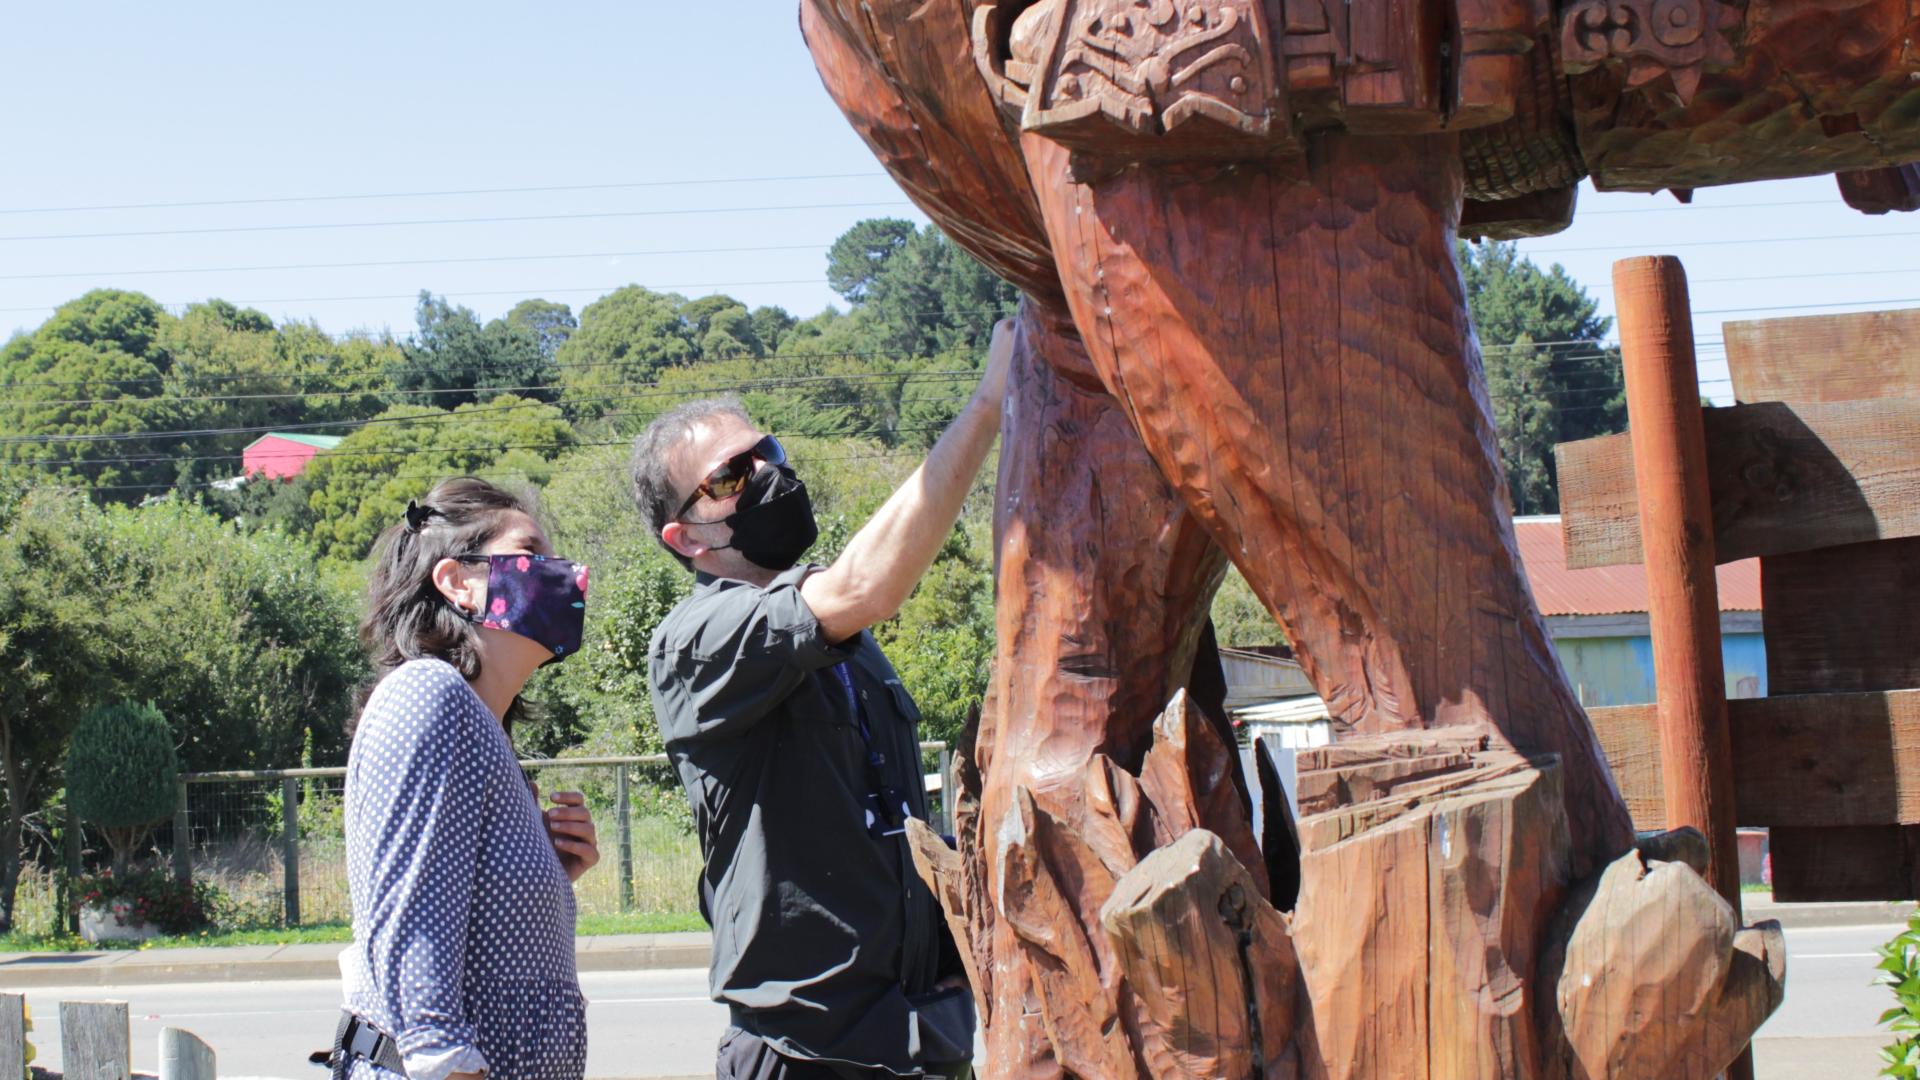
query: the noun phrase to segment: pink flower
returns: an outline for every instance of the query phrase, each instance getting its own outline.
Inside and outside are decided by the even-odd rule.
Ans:
[[[522,556],[517,559],[516,567],[521,573],[525,573],[529,571],[531,564],[529,558]]]
[[[507,605],[504,597],[497,597],[492,600],[490,607],[491,613],[495,615],[500,615],[505,613],[507,609]]]

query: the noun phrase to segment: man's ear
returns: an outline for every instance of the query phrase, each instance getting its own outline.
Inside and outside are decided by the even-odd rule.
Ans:
[[[484,579],[477,585],[466,572],[462,563],[451,558],[443,558],[434,565],[429,578],[443,598],[461,610],[471,615],[481,614],[485,604],[485,586]]]
[[[661,536],[663,541],[673,550],[685,557],[691,559],[703,554],[708,550],[708,546],[693,539],[682,522],[670,521],[662,529]]]

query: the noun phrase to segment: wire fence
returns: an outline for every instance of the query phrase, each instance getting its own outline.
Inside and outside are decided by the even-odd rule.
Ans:
[[[187,774],[180,779],[173,821],[156,835],[152,851],[179,879],[210,882],[222,896],[218,920],[222,930],[346,923],[351,919],[344,841],[345,768]],[[565,790],[582,792],[598,831],[601,865],[576,883],[578,906],[581,915],[698,913],[697,888],[702,859],[677,777],[665,755],[522,761],[523,768],[542,794]],[[946,802],[950,757],[945,743],[931,742],[921,745],[930,819],[950,834],[951,821]]]

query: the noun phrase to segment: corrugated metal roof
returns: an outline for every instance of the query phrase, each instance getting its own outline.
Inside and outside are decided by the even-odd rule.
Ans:
[[[324,450],[332,449],[338,446],[345,437],[341,436],[313,435],[297,433],[268,433],[247,446],[247,450],[267,439],[279,439]]]
[[[1515,525],[1519,550],[1538,607],[1544,616],[1614,614],[1646,611],[1647,591],[1644,567],[1637,564],[1574,570],[1567,569],[1559,515],[1516,518]],[[1719,606],[1722,611],[1757,611],[1761,609],[1758,559],[1748,559],[1720,566],[1717,573]]]

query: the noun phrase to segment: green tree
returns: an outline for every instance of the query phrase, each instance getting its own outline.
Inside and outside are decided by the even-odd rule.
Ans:
[[[1504,468],[1516,514],[1557,511],[1557,482],[1552,451],[1555,444],[1624,429],[1625,417],[1624,385],[1617,351],[1601,344],[1611,321],[1597,315],[1597,304],[1557,264],[1544,271],[1520,255],[1512,242],[1460,247],[1460,260],[1475,328],[1482,347]]]
[[[886,266],[919,233],[912,222],[901,219],[882,218],[861,220],[840,236],[829,249],[827,275],[828,285],[851,304],[858,305],[867,301]]]
[[[135,509],[116,508],[105,515],[107,555],[118,569],[118,599],[110,610],[108,633],[127,650],[110,672],[125,695],[157,703],[172,724],[186,766],[194,771],[293,767],[309,756],[336,762],[344,757],[344,729],[354,691],[368,672],[355,637],[357,590],[335,576],[317,572],[306,546],[274,530],[247,532],[181,499],[167,499]]]
[[[779,349],[785,337],[795,325],[797,320],[784,309],[777,306],[763,306],[752,310],[750,317],[754,340],[759,342],[764,355],[771,355]]]
[[[71,735],[65,770],[69,802],[79,819],[100,829],[111,849],[113,874],[125,877],[129,859],[158,823],[168,818],[175,807],[179,761],[166,718],[154,705],[122,702],[89,710]]]
[[[574,432],[557,407],[504,394],[483,404],[463,405],[449,411],[422,405],[396,405],[345,438],[339,446],[312,459],[300,478],[308,490],[309,535],[322,557],[345,563],[357,562],[365,556],[382,530],[399,519],[408,500],[422,496],[438,479],[461,474],[481,475],[505,485],[539,486],[552,476],[552,460],[575,443]]]
[[[486,400],[503,389],[534,400],[554,400],[558,393],[550,388],[556,374],[552,355],[544,351],[540,330],[502,318],[483,325],[473,311],[422,290],[416,308],[417,331],[403,346],[404,360],[388,373],[397,401],[452,406]]]
[[[92,487],[101,498],[133,502],[174,481],[176,456],[192,453],[189,443],[158,434],[177,429],[194,417],[189,407],[165,398],[172,361],[162,342],[163,328],[172,318],[142,293],[98,289],[64,305],[31,335],[17,336],[0,349],[0,432],[0,464],[22,464],[33,475]]]
[[[555,360],[560,348],[578,327],[578,322],[567,304],[540,299],[529,299],[518,302],[504,317],[505,323],[509,326],[532,334],[543,357],[549,361]]]
[[[691,325],[679,314],[685,299],[675,294],[656,293],[635,284],[612,292],[582,309],[579,326],[557,353],[565,401],[574,417],[597,416],[626,406],[661,370],[696,359],[701,353]]]
[[[70,733],[82,712],[98,702],[104,686],[101,676],[122,654],[122,644],[107,631],[117,569],[108,557],[101,514],[78,494],[47,490],[28,492],[0,484],[0,781],[4,786],[5,818],[0,823],[0,933],[13,929],[24,825],[56,784]]]

